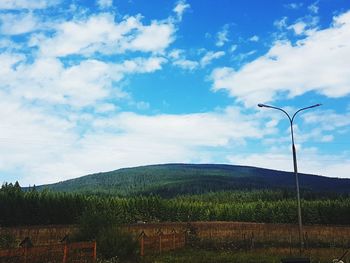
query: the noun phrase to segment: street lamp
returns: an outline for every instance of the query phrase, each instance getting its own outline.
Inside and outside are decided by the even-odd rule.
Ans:
[[[293,123],[295,116],[300,112],[309,109],[317,107],[323,105],[321,104],[316,104],[308,107],[302,108],[298,110],[294,113],[292,117],[284,110],[280,108],[273,106],[262,104],[258,104],[258,107],[262,107],[275,109],[281,111],[285,114],[286,114],[290,122],[290,126],[292,143],[293,161],[295,178],[296,182],[297,197],[298,213],[299,234],[300,250],[300,254],[303,248],[302,225],[301,207],[300,198],[299,184],[298,175],[297,165],[296,152],[294,141],[293,124]]]

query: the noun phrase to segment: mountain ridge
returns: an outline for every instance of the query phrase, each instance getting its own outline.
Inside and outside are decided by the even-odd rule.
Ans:
[[[184,194],[198,194],[208,192],[231,190],[268,189],[284,189],[295,188],[295,177],[293,172],[289,172],[250,166],[222,164],[198,164],[176,163],[167,163],[124,168],[118,169],[113,171],[96,173],[56,183],[38,186],[38,189],[49,189],[55,191],[80,192],[93,193],[115,194],[125,196],[129,195],[154,194],[165,196],[174,196]],[[350,179],[342,178],[324,177],[326,176],[299,173],[300,188],[315,191],[340,192],[350,193]]]

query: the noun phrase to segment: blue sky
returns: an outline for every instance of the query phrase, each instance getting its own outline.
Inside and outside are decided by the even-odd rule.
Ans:
[[[0,182],[19,180],[21,185],[51,183],[92,173],[133,166],[171,162],[240,164],[292,171],[292,165],[288,119],[279,111],[257,108],[258,102],[282,107],[292,114],[299,108],[319,103],[324,105],[298,115],[294,126],[300,172],[350,178],[350,100],[350,2],[345,0],[296,1],[224,0],[217,1],[105,0],[6,0],[0,2]]]

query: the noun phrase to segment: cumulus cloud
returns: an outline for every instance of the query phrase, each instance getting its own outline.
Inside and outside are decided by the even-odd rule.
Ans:
[[[307,16],[299,20],[293,24],[287,27],[287,29],[292,30],[293,30],[296,35],[301,35],[305,34],[306,35],[310,35],[316,32],[319,19],[318,17]]]
[[[0,30],[1,34],[8,35],[17,35],[30,32],[36,30],[39,24],[39,22],[37,18],[31,13],[22,13],[18,14],[1,14],[0,17],[1,25]]]
[[[329,28],[316,31],[312,34],[299,41],[294,45],[288,41],[279,41],[274,44],[267,54],[256,59],[237,70],[229,67],[217,68],[212,72],[211,77],[213,81],[213,91],[223,89],[228,91],[230,95],[236,98],[247,106],[254,106],[260,102],[268,102],[278,98],[281,93],[286,92],[288,97],[291,98],[312,91],[334,98],[344,96],[350,93],[350,81],[348,77],[350,74],[350,61],[343,58],[350,56],[350,46],[347,41],[350,37],[350,11],[335,17],[332,24]]]
[[[137,51],[152,52],[163,51],[174,39],[173,33],[175,32],[174,26],[172,24],[160,22],[152,22],[151,25],[145,26],[141,26],[139,29],[139,34],[134,38],[130,41],[123,42],[123,48],[127,50],[127,49]]]
[[[306,124],[317,124],[318,127],[323,130],[328,131],[342,130],[342,128],[349,128],[350,130],[350,112],[349,112],[342,114],[337,113],[331,110],[325,110],[327,111],[322,111],[317,114],[311,112],[303,114],[303,118]]]
[[[0,9],[10,10],[21,9],[43,9],[52,6],[56,5],[61,1],[59,0],[34,0],[36,1],[30,0],[3,0],[1,1],[0,2]]]
[[[46,58],[38,59],[33,63],[26,63],[23,56],[4,54],[0,56],[0,63],[2,66],[0,73],[1,86],[7,88],[11,94],[17,97],[32,101],[38,100],[47,103],[66,105],[77,107],[92,106],[98,101],[119,92],[118,90],[112,87],[112,81],[119,81],[129,74],[153,72],[160,69],[165,60],[161,57],[139,58],[135,58],[131,60],[126,60],[121,63],[108,63],[92,59],[84,60],[80,63],[66,68],[59,59],[53,58]]]
[[[110,170],[122,167],[154,163],[200,161],[198,152],[208,147],[213,148],[205,157],[213,160],[217,154],[215,148],[228,146],[233,143],[241,143],[250,138],[261,138],[263,134],[253,116],[246,116],[237,108],[228,108],[223,111],[180,115],[162,114],[150,116],[124,112],[116,114],[110,117],[96,119],[91,115],[70,114],[68,118],[60,118],[47,115],[47,112],[24,107],[19,104],[6,102],[2,99],[0,105],[3,109],[0,114],[3,122],[3,129],[0,152],[0,170],[9,170],[15,166],[26,171],[26,177],[20,182],[25,185],[29,184],[47,183],[79,176],[94,172]],[[82,137],[79,131],[82,122],[86,124],[87,131]],[[0,94],[3,99],[4,94]]]
[[[127,17],[118,23],[114,22],[115,16],[109,13],[103,13],[78,20],[74,20],[61,23],[56,26],[57,32],[53,37],[43,39],[38,43],[42,55],[47,56],[54,56],[61,57],[73,54],[91,55],[97,52],[105,54],[121,53],[127,51],[160,52],[167,48],[174,39],[174,35],[175,29],[173,24],[166,22],[153,21],[150,25],[144,25],[141,21],[141,16]]]
[[[145,23],[141,15],[127,16],[117,19],[113,13],[104,13],[86,14],[84,10],[70,19],[37,17],[38,11],[30,10],[21,10],[17,12],[4,11],[0,16],[1,22],[0,31],[2,35],[0,43],[2,50],[0,54],[0,101],[2,124],[0,146],[0,171],[9,174],[13,174],[25,184],[53,182],[94,172],[126,166],[135,162],[135,155],[142,157],[138,163],[161,160],[160,153],[163,149],[162,144],[155,141],[151,143],[144,142],[144,147],[150,149],[146,151],[139,148],[142,137],[137,138],[138,134],[128,135],[126,128],[122,135],[106,127],[95,127],[92,123],[101,116],[108,119],[112,116],[119,116],[121,110],[117,104],[123,99],[129,107],[145,111],[151,107],[147,101],[135,101],[131,95],[123,90],[123,85],[129,75],[150,73],[161,69],[168,60],[165,56],[165,51],[175,38],[175,27],[174,20],[170,18],[161,21],[155,20]],[[54,1],[23,1],[1,2],[0,7],[10,9],[31,9],[46,8],[53,5]],[[169,159],[177,154],[179,158],[189,152],[186,147],[169,143],[169,154],[164,157]],[[187,7],[186,2],[179,2],[177,10],[179,17]],[[101,8],[108,8],[112,1],[97,1]],[[29,35],[12,42],[13,37],[25,33]],[[90,158],[98,156],[96,162],[85,165]],[[124,153],[123,149],[128,148],[131,143],[132,149]],[[121,158],[116,163],[114,155]]]
[[[108,78],[113,79],[121,78],[120,74],[115,75],[111,78],[110,67],[105,63],[92,60],[84,61],[78,65],[67,68],[65,68],[59,60],[51,58],[52,59],[43,59],[37,60],[32,64],[21,64],[15,69],[11,71],[13,79],[2,83],[10,88],[12,94],[30,101],[40,100],[46,103],[61,104],[65,104],[77,107],[82,107],[94,103],[94,102],[107,96],[109,92],[107,88],[110,80]],[[5,79],[7,76],[1,76]],[[26,82],[26,85],[21,84]]]
[[[300,149],[297,151],[298,161],[298,171],[301,173],[305,173],[333,177],[348,178],[349,176],[350,163],[345,154],[337,156],[319,153],[313,149]],[[247,165],[266,168],[270,169],[286,171],[293,171],[293,167],[292,154],[290,149],[285,148],[283,149],[276,149],[264,153],[254,154],[244,154],[230,155],[228,158],[229,162],[233,164]]]

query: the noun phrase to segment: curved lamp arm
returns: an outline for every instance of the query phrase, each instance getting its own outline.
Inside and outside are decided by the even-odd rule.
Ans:
[[[305,110],[316,107],[323,105],[321,104],[317,104],[303,108],[300,109],[295,112],[291,118],[290,115],[284,110],[280,108],[274,106],[263,104],[258,104],[259,107],[263,107],[275,109],[281,111],[287,116],[291,123],[293,123],[295,116],[300,112],[304,110]]]

